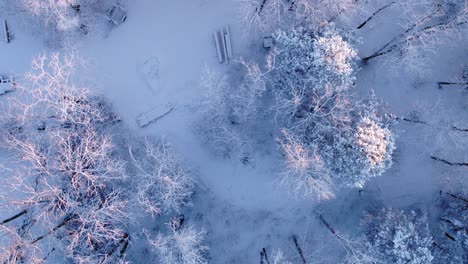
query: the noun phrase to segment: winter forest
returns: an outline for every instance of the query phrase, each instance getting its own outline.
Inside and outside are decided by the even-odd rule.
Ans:
[[[23,0],[0,0],[0,264],[98,264],[209,264],[468,264],[468,0]]]

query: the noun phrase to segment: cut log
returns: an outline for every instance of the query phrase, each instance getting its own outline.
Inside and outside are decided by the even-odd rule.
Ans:
[[[230,32],[229,26],[226,26],[225,28],[224,37],[226,49],[226,58],[228,59],[232,59],[233,54],[232,53],[232,48]]]
[[[219,63],[223,63],[223,57],[221,48],[221,44],[220,43],[218,31],[215,31],[213,34],[215,42],[217,52],[218,60],[219,58]]]
[[[154,108],[147,112],[143,113],[138,116],[136,120],[137,124],[141,127],[144,127],[157,120],[160,119],[171,112],[175,106],[171,103],[167,103],[169,104],[159,106]]]
[[[6,19],[3,20],[3,24],[4,34],[5,42],[8,43],[10,42],[10,34],[8,30],[8,27]]]
[[[229,62],[228,55],[227,56],[227,51],[225,39],[223,30],[222,29],[217,32],[219,33],[217,33],[220,38],[220,41],[223,55],[224,59],[224,62],[227,63]]]

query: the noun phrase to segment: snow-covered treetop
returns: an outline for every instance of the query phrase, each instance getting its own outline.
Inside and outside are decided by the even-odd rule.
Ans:
[[[360,148],[361,152],[367,157],[370,165],[374,167],[380,166],[381,164],[385,164],[390,157],[388,157],[389,149],[394,148],[393,144],[392,135],[388,128],[383,127],[377,122],[373,120],[368,117],[363,117],[359,123],[356,129],[356,133],[355,138],[357,144]]]
[[[341,186],[362,188],[367,181],[371,178],[379,176],[392,166],[392,157],[395,146],[395,136],[390,127],[394,124],[394,118],[390,115],[386,115],[386,110],[380,110],[381,106],[375,96],[371,95],[370,99],[354,102],[355,106],[346,115],[347,118],[341,118],[337,124],[335,129],[327,133],[327,137],[333,141],[329,147],[327,141],[319,141],[318,144],[325,144],[322,147],[328,165],[333,172],[332,175]]]
[[[345,76],[350,76],[354,69],[353,61],[356,57],[356,51],[352,48],[350,44],[345,41],[342,36],[336,34],[336,32],[330,31],[325,31],[323,36],[318,37],[314,43],[314,48],[315,52],[314,54],[315,62],[316,67],[321,66],[328,69],[331,72],[336,72]]]
[[[355,79],[353,72],[356,67],[355,61],[357,57],[356,52],[353,48],[332,26],[328,26],[319,32],[314,32],[310,29],[302,27],[297,28],[287,32],[279,29],[274,36],[276,47],[270,54],[268,66],[271,69],[275,69],[272,80],[273,85],[280,87],[290,85],[303,85],[307,84],[312,89],[321,89],[324,85],[329,84],[333,86],[337,90],[346,90],[351,86]]]

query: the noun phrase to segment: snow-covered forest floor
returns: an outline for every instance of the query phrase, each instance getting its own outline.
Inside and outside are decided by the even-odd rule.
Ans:
[[[106,20],[106,12],[114,1],[72,0],[64,5],[80,4],[87,35],[76,28],[59,29],[63,20],[54,20],[64,7],[29,13],[35,0],[0,0],[0,18],[7,20],[11,41],[0,43],[0,75],[15,77],[18,90],[1,95],[0,182],[0,263],[250,263],[279,264],[298,263],[467,263],[468,259],[468,48],[468,4],[466,0],[337,1],[301,0],[132,0],[120,1],[127,13],[126,21],[116,26]],[[229,25],[233,54],[228,63],[219,64],[213,32]],[[138,117],[157,107],[165,109],[173,105],[169,113],[142,128],[137,124]],[[363,123],[377,130],[370,132],[371,151],[353,141]],[[110,104],[112,114],[82,107],[81,101],[95,100],[93,95]],[[264,37],[274,36],[274,48],[263,48]],[[80,154],[92,166],[78,165],[74,158]],[[286,89],[290,86],[312,87],[297,93]],[[382,55],[365,59],[387,43]],[[316,101],[325,103],[304,111]],[[52,5],[68,1],[47,0]],[[65,106],[69,96],[76,100]],[[82,172],[85,180],[74,178]],[[83,86],[91,93],[80,93]],[[113,147],[105,148],[108,139]],[[97,152],[88,157],[86,151]],[[370,16],[369,22],[358,28]]]

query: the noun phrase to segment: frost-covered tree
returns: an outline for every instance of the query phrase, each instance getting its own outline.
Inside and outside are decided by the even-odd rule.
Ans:
[[[86,34],[91,31],[95,31],[98,25],[107,22],[104,18],[106,11],[117,1],[113,0],[7,0],[7,6],[15,15],[19,16],[26,25],[33,31],[40,32],[42,36],[45,36],[47,41],[50,41],[52,45],[60,45],[62,41],[75,41],[79,34]]]
[[[392,165],[392,154],[395,147],[393,132],[377,118],[373,119],[368,116],[363,116],[355,125],[350,124],[341,131],[333,131],[337,134],[320,133],[311,138],[285,132],[282,138],[278,140],[285,159],[285,169],[282,174],[282,182],[292,187],[295,194],[303,194],[321,199],[333,198],[335,190],[341,187],[357,187],[362,188],[369,179],[380,175]]]
[[[351,13],[360,6],[359,0],[293,0],[239,0],[239,14],[240,18],[244,23],[247,28],[264,32],[271,32],[279,28],[286,28],[292,25],[301,24],[305,22],[312,25],[320,25],[327,22],[336,21],[336,19],[346,13]]]
[[[148,238],[153,250],[158,254],[160,264],[204,264],[208,263],[206,255],[208,247],[204,245],[205,233],[203,230],[199,231],[194,227],[190,225],[188,226],[179,226],[169,223],[169,234],[166,235],[159,233],[155,239]]]
[[[343,135],[339,136],[334,144],[334,159],[330,160],[330,166],[334,168],[335,177],[339,178],[339,182],[346,186],[350,186],[362,188],[365,183],[371,178],[380,175],[392,165],[392,154],[395,147],[394,138],[393,134],[387,126],[378,118],[363,115],[352,130],[346,131]]]
[[[368,61],[381,56],[392,53],[398,53],[390,59],[393,65],[402,65],[417,73],[423,73],[426,68],[427,61],[423,58],[427,57],[427,51],[433,51],[439,44],[445,44],[453,39],[462,38],[467,35],[468,11],[468,5],[466,0],[433,0],[413,1],[409,0],[399,2],[400,8],[405,11],[403,13],[406,19],[403,32],[393,38],[372,54],[363,58],[363,61]]]
[[[353,237],[347,234],[342,233],[336,230],[324,219],[322,215],[319,215],[319,219],[322,223],[331,233],[336,239],[339,244],[338,245],[344,250],[343,263],[350,264],[374,264],[387,263],[378,257],[374,252],[373,248],[368,247],[365,237],[359,236]]]
[[[8,98],[10,100],[2,102],[2,106],[6,113],[1,118],[6,123],[12,119],[16,120],[17,125],[27,128],[35,128],[40,130],[44,130],[48,127],[54,128],[59,127],[72,127],[75,129],[86,127],[94,127],[100,129],[119,122],[118,118],[111,110],[110,106],[103,97],[92,94],[88,88],[86,83],[74,82],[75,73],[80,67],[77,56],[72,54],[62,55],[56,53],[48,56],[44,54],[33,60],[32,65],[32,70],[25,75],[26,82],[18,84],[17,96]]]
[[[281,184],[286,186],[294,195],[308,197],[319,200],[334,198],[334,188],[330,172],[317,150],[305,144],[296,136],[285,130],[283,130],[283,137],[278,139],[278,141],[283,152],[285,162],[283,171],[281,174]]]
[[[2,127],[3,143],[20,158],[12,176],[7,179],[8,200],[4,202],[21,212],[8,219],[8,230],[16,230],[11,236],[12,240],[1,241],[12,251],[5,252],[6,258],[19,258],[28,263],[40,259],[44,260],[55,250],[64,251],[71,261],[79,263],[94,263],[106,260],[128,236],[124,230],[127,215],[125,211],[126,204],[121,190],[115,184],[125,178],[124,162],[116,156],[115,147],[106,128],[115,124],[115,118],[105,101],[96,101],[85,88],[78,88],[72,84],[74,64],[72,59],[54,54],[50,58],[42,57],[34,61],[32,71],[26,75],[26,82],[18,86],[17,97],[11,97],[9,113],[5,117],[15,120]]]
[[[145,212],[155,215],[172,211],[179,212],[183,206],[188,204],[193,193],[194,189],[194,182],[190,171],[172,147],[168,143],[162,142],[158,144],[153,143],[148,139],[146,139],[144,145],[134,149],[130,146],[129,150],[131,159],[136,170],[136,174],[133,178],[133,183],[135,191],[136,204],[144,209]]]
[[[420,129],[419,137],[414,140],[422,139],[432,157],[444,160],[448,160],[453,163],[462,162],[465,157],[468,141],[467,133],[468,123],[468,116],[465,109],[461,109],[457,104],[448,104],[443,101],[443,98],[437,98],[436,101],[416,103],[412,110],[403,118],[407,123]]]
[[[237,78],[219,73],[206,68],[202,75],[201,86],[205,93],[204,99],[202,104],[203,116],[203,121],[199,128],[207,144],[216,152],[226,157],[247,155],[251,151],[253,138],[249,137],[251,127],[255,125],[255,121],[261,108],[261,98],[266,89],[264,75],[256,64],[240,61],[235,67],[241,77]]]
[[[46,26],[56,27],[58,30],[65,31],[78,28],[80,24],[77,9],[73,7],[78,7],[78,0],[46,0],[42,1],[38,0],[19,0],[18,3],[22,8],[31,15],[35,17],[40,21]]]
[[[274,70],[270,80],[273,86],[280,89],[288,89],[288,85],[301,86],[307,83],[311,84],[313,90],[319,90],[326,84],[332,85],[337,91],[346,90],[354,81],[355,60],[357,59],[356,52],[346,39],[343,35],[335,29],[333,25],[329,25],[317,31],[308,28],[300,27],[287,31],[279,30],[274,34],[275,47],[269,55],[267,66],[268,70]]]
[[[348,90],[354,82],[354,76],[356,53],[352,47],[330,26],[317,33],[305,28],[298,28],[287,32],[279,30],[275,36],[276,47],[269,55],[267,62],[267,67],[270,73],[269,81],[273,89],[276,101],[273,108],[279,118],[290,120],[297,116],[303,121],[307,118],[301,118],[314,110],[325,111],[342,107],[345,100],[339,100],[340,92]],[[336,103],[331,107],[329,103]]]
[[[368,215],[363,222],[364,227],[368,243],[369,250],[375,254],[381,260],[390,263],[396,263],[401,264],[405,263],[420,264],[425,264],[432,263],[434,257],[432,253],[433,245],[433,240],[429,230],[426,216],[422,213],[413,211],[405,212],[397,209],[387,208],[375,215]]]
[[[286,161],[286,179],[304,180],[298,186],[311,185],[309,191],[314,192],[315,187],[320,187],[322,193],[327,197],[331,197],[334,189],[341,186],[354,187],[362,187],[367,180],[381,174],[390,167],[394,144],[394,137],[389,128],[393,119],[387,115],[374,95],[366,99],[358,99],[351,95],[350,90],[354,82],[356,51],[332,28],[328,27],[316,34],[302,28],[288,32],[279,32],[276,37],[277,47],[270,55],[268,62],[271,86],[275,94],[275,102],[273,106],[278,122],[289,131],[280,142]],[[301,161],[300,165],[316,171],[320,168],[319,173],[312,177],[310,173],[298,168],[291,160]]]
[[[468,65],[464,65],[461,70],[452,80],[448,81],[441,81],[437,82],[438,86],[442,89],[443,87],[450,86],[461,87],[467,89],[468,89]]]

